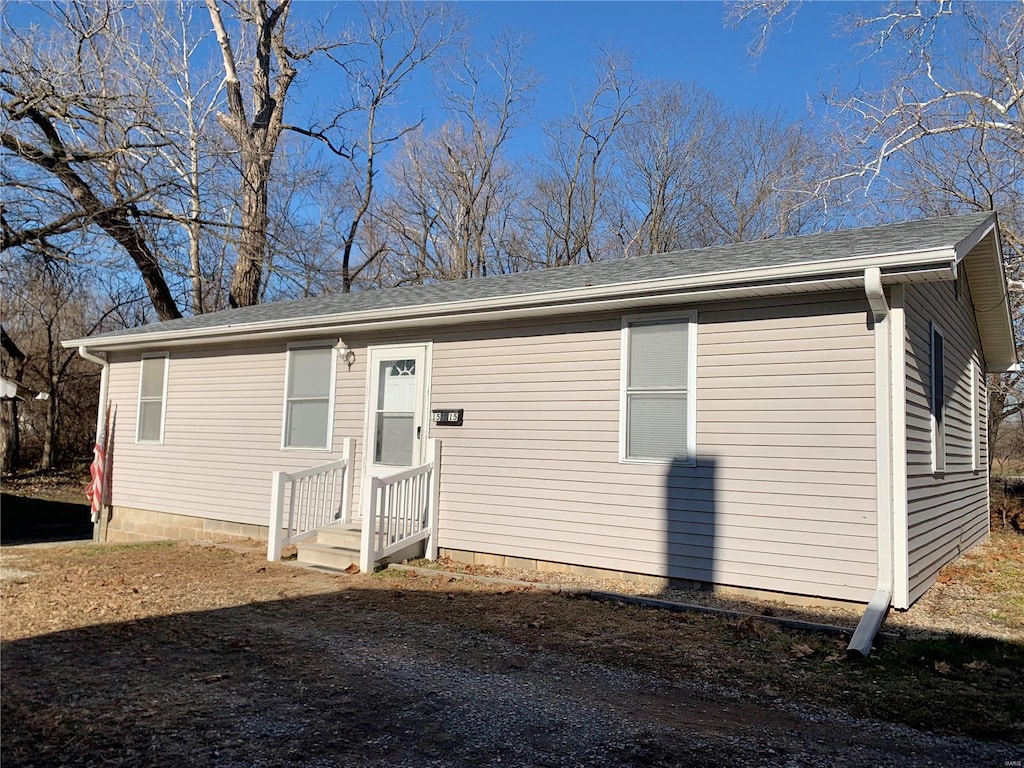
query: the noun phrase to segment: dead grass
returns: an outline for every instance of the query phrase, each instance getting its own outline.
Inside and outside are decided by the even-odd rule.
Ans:
[[[81,504],[86,503],[85,488],[90,478],[88,465],[73,468],[43,471],[27,470],[3,477],[2,486],[5,493],[68,503]]]
[[[992,531],[1013,532],[1024,534],[1024,482],[1016,481],[1010,482],[997,480],[992,483],[990,500],[991,525]]]
[[[213,545],[162,544],[4,550],[4,566],[39,574],[5,582],[2,594],[3,735],[6,746],[46,738],[53,717],[74,718],[92,711],[67,708],[71,690],[52,678],[74,658],[99,661],[79,681],[114,696],[109,702],[95,701],[89,707],[121,707],[115,693],[129,687],[133,707],[160,700],[169,685],[187,699],[189,686],[203,687],[262,664],[272,666],[280,645],[257,643],[273,627],[356,625],[368,633],[408,633],[427,626],[442,632],[466,663],[492,664],[458,637],[495,637],[534,652],[554,652],[589,661],[728,688],[759,701],[818,706],[931,730],[1003,739],[1024,738],[1024,645],[1022,641],[957,635],[901,639],[886,644],[864,661],[847,661],[843,639],[783,629],[763,622],[673,613],[538,592],[534,590],[388,572],[370,575],[332,576],[263,561],[259,545],[241,551]],[[1019,543],[1006,542],[987,557],[961,564],[943,580],[957,580],[1002,601],[1008,622],[1020,618]],[[315,649],[299,649],[294,664],[317,670]],[[294,681],[274,679],[266,686],[291,686]],[[129,660],[135,673],[129,681],[123,676]],[[213,653],[209,665],[196,660]],[[184,680],[172,677],[191,669]]]

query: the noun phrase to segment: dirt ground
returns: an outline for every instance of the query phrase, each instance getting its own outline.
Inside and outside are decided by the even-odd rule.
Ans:
[[[1,549],[2,763],[7,766],[456,766],[1006,766],[1024,759],[1024,631],[1008,609],[1009,638],[918,633],[887,643],[864,661],[846,661],[842,637],[786,630],[761,622],[636,608],[529,589],[389,572],[367,575],[331,575],[264,561],[261,545],[176,544],[21,547]],[[991,562],[984,558],[959,583],[992,583]],[[1015,551],[998,538],[993,550],[999,558]],[[1024,587],[1004,584],[1013,602]]]

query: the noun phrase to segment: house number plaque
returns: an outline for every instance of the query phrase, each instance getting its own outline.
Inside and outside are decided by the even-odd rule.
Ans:
[[[464,409],[436,409],[432,410],[432,421],[435,426],[463,426]]]

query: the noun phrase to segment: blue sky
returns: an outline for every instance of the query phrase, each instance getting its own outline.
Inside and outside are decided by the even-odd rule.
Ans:
[[[540,80],[528,121],[513,136],[508,149],[514,155],[540,152],[543,125],[572,111],[572,93],[585,100],[594,81],[594,62],[601,47],[631,55],[636,69],[643,78],[693,80],[731,106],[740,108],[781,109],[791,120],[806,116],[809,106],[821,111],[821,94],[833,87],[840,72],[847,86],[860,74],[852,39],[836,37],[842,16],[856,8],[852,2],[820,2],[804,4],[792,20],[783,23],[773,36],[764,54],[754,61],[746,53],[756,27],[728,28],[724,22],[725,4],[718,2],[519,2],[479,0],[457,4],[471,21],[471,33],[476,49],[485,49],[490,39],[505,28],[519,34],[526,40],[525,59]],[[405,89],[402,111],[422,109],[428,129],[444,118],[431,111],[430,78],[422,78]],[[312,73],[302,89],[304,100],[329,101],[337,82],[329,71]],[[324,11],[325,4],[299,1],[294,14],[310,20]],[[343,20],[355,7],[342,3],[332,15],[335,22]],[[303,112],[309,103],[297,104],[293,116]]]
[[[851,3],[814,3],[803,6],[791,24],[784,24],[771,41],[765,54],[754,62],[745,54],[753,29],[727,29],[723,21],[724,5],[715,2],[464,2],[463,9],[475,22],[475,36],[479,39],[504,27],[523,32],[530,42],[528,57],[544,82],[538,97],[538,114],[564,112],[570,82],[586,84],[591,80],[592,62],[599,45],[631,53],[640,72],[648,78],[693,79],[731,105],[742,107],[782,107],[792,118],[805,114],[807,98],[814,98],[833,83],[837,65],[851,62],[855,56],[850,39],[836,39],[835,32],[840,16],[854,7]]]
[[[756,31],[755,27],[727,28],[724,22],[725,4],[718,2],[604,2],[585,1],[519,2],[477,0],[457,4],[470,20],[474,47],[486,49],[489,38],[506,28],[522,35],[527,42],[525,57],[540,80],[529,122],[516,136],[513,152],[532,151],[539,148],[540,126],[571,111],[573,90],[585,99],[594,79],[593,63],[600,46],[630,54],[639,73],[646,78],[694,80],[730,106],[745,108],[781,108],[792,120],[807,114],[808,102],[821,109],[821,93],[834,85],[838,73],[849,86],[861,73],[851,38],[836,36],[841,17],[857,6],[849,2],[810,2],[803,4],[791,22],[784,22],[773,36],[765,54],[753,61],[745,51]],[[308,74],[293,92],[292,117],[307,113],[313,103],[329,101],[338,84],[336,70],[328,65]],[[293,13],[297,20],[312,21],[329,13],[334,27],[359,13],[353,3],[329,3],[318,0],[297,0]],[[427,125],[435,123],[426,89],[434,87],[427,77],[406,90],[403,109],[426,109]],[[18,2],[3,6],[9,20],[17,25],[44,18],[36,8]],[[206,11],[198,1],[194,18],[202,27]],[[208,50],[217,66],[215,47]]]

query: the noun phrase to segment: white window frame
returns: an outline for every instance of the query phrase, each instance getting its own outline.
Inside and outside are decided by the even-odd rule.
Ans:
[[[160,352],[158,353],[145,353],[141,355],[140,362],[138,387],[135,442],[139,444],[162,445],[164,441],[167,409],[167,395],[169,372],[169,352]],[[142,412],[142,405],[144,401],[142,394],[142,386],[145,360],[164,358],[164,373],[160,400],[161,406],[159,439],[146,439],[141,436]],[[146,398],[144,402],[155,402],[156,398]]]
[[[978,362],[972,359],[970,365],[970,374],[971,378],[970,387],[971,406],[970,410],[971,426],[972,471],[977,472],[981,470],[980,437],[980,406],[979,397],[981,389],[979,385],[980,369]]]
[[[941,328],[934,322],[929,323],[929,354],[928,358],[930,389],[928,402],[931,438],[931,447],[932,469],[933,474],[942,474],[946,472],[947,460],[947,439],[948,435],[946,405],[946,371],[945,358],[946,340]],[[936,374],[935,341],[936,336],[942,339],[943,354],[940,363],[939,373],[943,378],[943,402],[936,404],[937,379]],[[937,405],[941,410],[941,436],[939,430],[939,421],[936,417]]]
[[[697,349],[697,310],[626,315],[622,316],[620,348],[619,463],[628,464],[696,466],[696,406],[697,402],[696,381]],[[630,324],[658,322],[660,323],[683,322],[688,323],[687,374],[686,388],[687,402],[687,415],[686,460],[676,459],[635,458],[628,456],[628,426],[627,422],[628,406],[629,345]]]
[[[337,340],[319,340],[321,341],[298,342],[288,343],[286,349],[286,359],[283,394],[281,429],[281,450],[289,451],[331,452],[333,443],[335,400],[337,384],[337,361],[338,355]],[[328,418],[326,440],[326,445],[322,447],[298,446],[287,445],[288,427],[289,384],[290,377],[292,350],[298,349],[328,349],[331,353],[330,381],[328,395]]]

